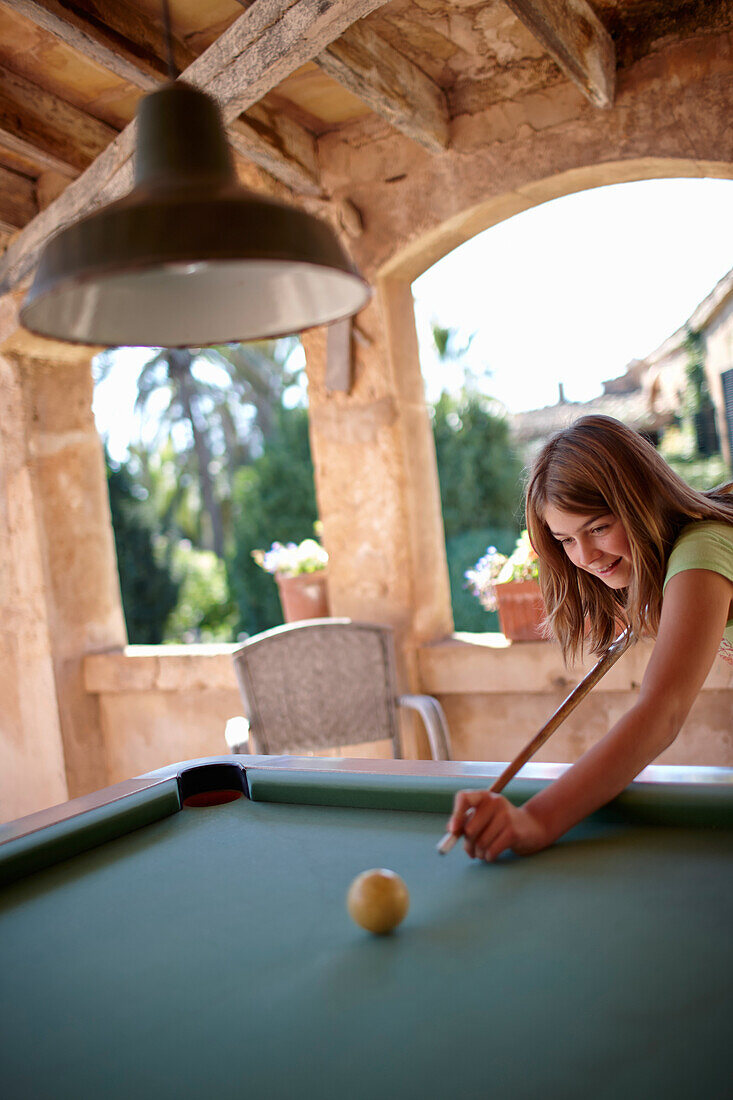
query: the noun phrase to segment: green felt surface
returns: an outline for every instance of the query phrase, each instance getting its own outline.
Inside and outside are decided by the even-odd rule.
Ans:
[[[82,815],[69,817],[41,830],[12,839],[0,846],[0,887],[24,875],[32,873],[126,834],[176,812],[180,809],[177,780],[173,778],[86,812]]]
[[[0,1059],[4,1100],[140,1097],[369,1098],[497,1097],[508,1100],[716,1097],[730,1096],[730,1042],[733,1001],[733,832],[590,822],[538,857],[486,866],[470,862],[459,848],[446,858],[434,853],[444,822],[435,814],[240,801],[177,814],[6,888],[0,902]],[[344,908],[346,889],[357,872],[386,865],[406,878],[412,909],[397,934],[374,938],[351,923]]]

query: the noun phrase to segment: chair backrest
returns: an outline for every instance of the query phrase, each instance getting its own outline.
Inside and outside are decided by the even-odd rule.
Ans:
[[[236,674],[250,724],[253,751],[268,754],[314,750],[390,738],[395,756],[400,755],[397,709],[397,688],[393,635],[390,627],[341,619],[311,619],[279,627],[253,637],[233,654]]]

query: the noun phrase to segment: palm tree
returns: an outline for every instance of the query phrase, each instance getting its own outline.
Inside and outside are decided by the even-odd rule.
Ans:
[[[443,327],[435,319],[431,323],[431,330],[434,347],[438,360],[443,367],[453,370],[454,377],[445,389],[455,391],[458,387],[459,378],[461,382],[460,388],[466,391],[479,391],[492,372],[486,367],[477,370],[467,362],[465,358],[477,333],[466,334],[458,327]]]
[[[201,358],[223,368],[228,373],[233,387],[255,411],[256,423],[256,434],[259,438],[259,445],[255,448],[261,451],[261,444],[273,434],[276,410],[281,404],[284,391],[297,382],[302,372],[302,363],[292,367],[293,352],[299,347],[299,339],[291,337],[275,341],[265,341],[246,344],[234,344],[205,349],[200,354]],[[248,441],[254,443],[255,436]]]
[[[225,535],[220,498],[229,496],[234,469],[256,456],[272,430],[275,411],[287,386],[294,384],[301,368],[288,366],[298,342],[296,338],[243,345],[229,345],[207,349],[151,349],[151,357],[144,362],[138,378],[135,407],[140,419],[140,440],[143,444],[144,423],[153,420],[152,446],[157,448],[165,437],[171,440],[182,461],[194,456],[202,514],[207,518],[207,529],[202,535],[202,544],[223,558],[225,551]],[[96,376],[98,382],[107,377],[118,360],[114,348],[97,357]],[[150,442],[141,449],[150,449]]]

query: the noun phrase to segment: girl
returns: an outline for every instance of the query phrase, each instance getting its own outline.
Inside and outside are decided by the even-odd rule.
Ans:
[[[525,856],[549,845],[580,820],[620,793],[642,769],[673,743],[718,653],[733,664],[733,496],[727,495],[731,485],[703,494],[688,487],[641,436],[611,417],[586,415],[551,439],[539,455],[528,482],[526,505],[527,530],[540,560],[540,578],[549,626],[560,643],[565,659],[578,656],[587,641],[594,652],[603,651],[626,624],[636,635],[657,638],[636,702],[609,732],[557,780],[519,808],[488,791],[464,791],[457,794],[448,830],[464,837],[467,854],[493,862],[506,849]]]

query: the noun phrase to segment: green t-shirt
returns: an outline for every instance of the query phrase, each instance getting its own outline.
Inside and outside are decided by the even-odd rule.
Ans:
[[[733,581],[733,525],[715,521],[702,521],[692,523],[685,527],[676,540],[669,558],[664,584],[665,588],[671,577],[681,572],[692,569],[705,569],[718,573]],[[727,661],[733,665],[733,619],[728,619],[719,651],[718,653]]]

